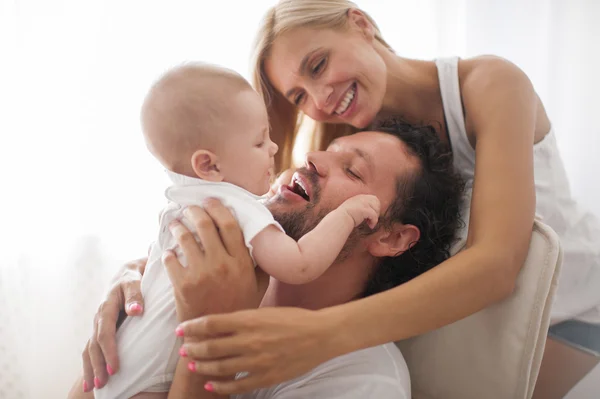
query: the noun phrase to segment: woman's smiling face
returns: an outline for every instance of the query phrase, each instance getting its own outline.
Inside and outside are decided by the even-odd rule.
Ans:
[[[292,30],[276,38],[264,64],[265,72],[273,87],[300,110],[313,119],[321,122],[350,124],[358,128],[363,128],[373,121],[382,106],[386,90],[387,70],[385,63],[375,48],[376,41],[372,27],[361,13],[350,15],[347,28],[342,30],[300,28]]]

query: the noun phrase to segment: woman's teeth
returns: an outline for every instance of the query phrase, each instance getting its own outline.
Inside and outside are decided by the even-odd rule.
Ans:
[[[350,88],[346,93],[344,98],[338,107],[335,111],[336,114],[340,115],[344,113],[348,108],[352,101],[355,95],[356,91],[356,86],[353,84]]]

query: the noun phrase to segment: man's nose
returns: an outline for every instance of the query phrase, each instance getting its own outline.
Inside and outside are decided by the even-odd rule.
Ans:
[[[310,152],[306,154],[305,165],[307,169],[315,171],[319,176],[324,178],[328,175],[329,171],[330,163],[327,157],[327,153],[323,151],[319,151],[315,152]]]

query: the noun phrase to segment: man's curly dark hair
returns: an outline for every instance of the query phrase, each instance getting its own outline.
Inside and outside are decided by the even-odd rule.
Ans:
[[[362,295],[366,296],[384,291],[406,282],[439,264],[448,258],[459,227],[463,224],[460,215],[461,201],[464,189],[464,183],[453,167],[451,150],[440,140],[433,126],[415,126],[394,118],[390,118],[376,123],[370,130],[391,134],[403,142],[410,155],[418,159],[420,168],[411,175],[400,177],[397,182],[397,194],[395,202],[391,204],[381,220],[381,228],[387,228],[398,222],[416,226],[420,231],[420,238],[410,249],[394,257],[383,258],[379,265],[375,268]]]

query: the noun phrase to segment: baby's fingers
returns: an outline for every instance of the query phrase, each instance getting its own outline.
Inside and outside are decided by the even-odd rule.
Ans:
[[[370,206],[374,211],[378,216],[380,213],[380,202],[378,198],[374,196],[372,196],[369,203]]]
[[[368,226],[372,229],[374,229],[376,226],[378,222],[379,214],[373,209],[371,209],[366,219],[367,223]]]

